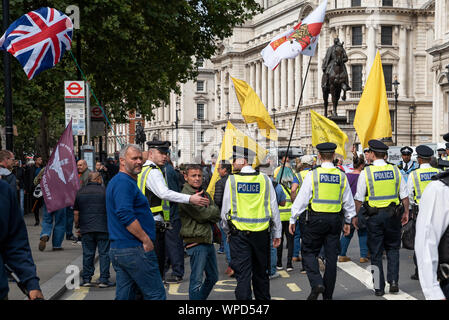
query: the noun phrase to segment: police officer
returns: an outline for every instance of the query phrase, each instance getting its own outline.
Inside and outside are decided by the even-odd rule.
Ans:
[[[303,262],[312,290],[307,300],[317,300],[321,292],[324,299],[332,299],[336,279],[338,254],[340,250],[340,238],[343,217],[342,212],[344,212],[344,231],[345,235],[349,234],[351,221],[355,214],[355,208],[352,193],[345,174],[333,165],[335,155],[336,143],[321,143],[316,146],[322,165],[312,170],[305,178],[298,195],[293,204],[289,228],[292,235],[295,231],[295,223],[298,216],[302,225],[302,254]],[[323,245],[326,262],[324,276],[321,276],[317,258]]]
[[[168,188],[166,180],[160,167],[164,166],[167,161],[167,155],[169,151],[170,142],[166,141],[149,141],[147,144],[149,148],[148,153],[148,159],[143,166],[142,170],[137,179],[138,187],[147,198],[149,202],[151,211],[156,223],[156,239],[155,248],[158,258],[159,268],[162,278],[164,278],[165,254],[165,230],[170,227],[170,214],[169,201],[180,203],[190,203],[202,206],[207,206],[210,201],[206,198],[202,197],[202,192],[191,196],[173,191]],[[169,283],[176,283],[182,281],[182,276],[173,276],[164,280]]]
[[[415,220],[418,213],[418,206],[424,190],[431,181],[432,176],[437,174],[441,171],[437,168],[433,168],[430,164],[431,157],[433,156],[434,152],[431,148],[425,145],[421,145],[416,148],[417,156],[420,167],[412,172],[407,182],[407,190],[408,188],[410,206],[412,210],[411,214],[411,218]],[[415,265],[415,273],[411,275],[411,279],[418,280],[418,273],[416,261],[416,253],[413,258]]]
[[[280,244],[281,226],[275,190],[271,181],[265,174],[255,171],[250,165],[255,155],[253,151],[243,147],[233,146],[233,164],[234,170],[240,173],[230,175],[225,186],[221,215],[222,219],[222,228],[228,235],[231,257],[231,267],[235,272],[237,283],[235,294],[237,300],[252,300],[251,281],[256,300],[267,300],[271,299],[269,287],[270,247],[270,221],[272,222],[273,240],[273,247],[277,248]]]
[[[426,299],[430,300],[445,299],[449,299],[449,207],[447,204],[449,197],[449,171],[445,171],[431,178],[435,181],[429,183],[422,195],[419,205],[419,213],[416,224],[415,248],[420,284]]]
[[[398,167],[403,175],[405,180],[405,182],[407,182],[409,174],[414,170],[418,168],[418,164],[416,161],[412,161],[411,158],[413,151],[410,147],[406,146],[400,149],[401,154],[403,159],[399,162]]]
[[[371,255],[371,265],[377,267],[379,271],[374,273],[374,275],[379,274],[379,278],[374,279],[375,296],[383,296],[385,292],[385,282],[382,261],[383,251],[385,250],[387,255],[388,269],[387,279],[390,285],[389,293],[397,293],[399,290],[398,284],[399,272],[399,251],[401,243],[401,225],[407,224],[409,213],[409,202],[406,184],[399,171],[398,167],[385,162],[384,158],[387,153],[388,147],[380,141],[376,140],[370,140],[368,144],[370,148],[370,157],[373,161],[373,164],[364,168],[359,177],[357,185],[357,191],[354,197],[357,211],[358,213],[367,194],[365,218],[368,234],[367,244]],[[399,205],[402,201],[404,212],[402,215]],[[352,222],[356,227],[357,218]]]

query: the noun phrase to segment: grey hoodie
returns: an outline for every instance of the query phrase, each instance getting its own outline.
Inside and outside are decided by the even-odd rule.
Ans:
[[[16,178],[14,174],[6,168],[2,167],[0,167],[0,178],[9,184],[13,189],[15,192],[17,189],[17,187]]]

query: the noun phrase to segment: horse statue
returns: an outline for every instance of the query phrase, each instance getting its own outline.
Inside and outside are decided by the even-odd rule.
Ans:
[[[343,43],[340,43],[339,39],[335,37],[333,46],[328,48],[326,55],[323,61],[323,67],[322,88],[324,103],[324,114],[327,118],[328,98],[329,92],[332,97],[333,109],[332,116],[337,116],[337,107],[339,99],[340,99],[341,91],[343,91],[342,100],[346,101],[346,91],[351,90],[348,79],[345,63],[349,60],[343,47]]]
[[[139,121],[136,127],[136,137],[135,141],[137,145],[139,145],[142,149],[146,140],[146,137],[144,132],[144,128],[142,126],[140,122]]]

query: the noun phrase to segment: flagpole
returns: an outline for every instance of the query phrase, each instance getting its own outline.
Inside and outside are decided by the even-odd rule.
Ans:
[[[13,142],[13,117],[12,102],[11,67],[10,56],[8,52],[4,50],[4,86],[5,90],[4,95],[5,117],[5,127],[6,145],[6,149],[12,152],[14,151]],[[3,0],[3,28],[5,33],[9,26],[9,0]],[[0,146],[1,149],[1,143]]]
[[[305,86],[305,82],[307,78],[312,56],[310,56],[305,76],[302,83],[303,83],[301,91],[301,94],[299,99],[295,116],[291,132],[290,137],[285,156],[285,160],[287,159],[288,154],[293,134],[296,122],[298,115],[300,105],[303,95],[304,88]],[[280,184],[281,183],[286,161],[285,162],[284,160],[282,167],[279,179],[275,179],[278,180]]]

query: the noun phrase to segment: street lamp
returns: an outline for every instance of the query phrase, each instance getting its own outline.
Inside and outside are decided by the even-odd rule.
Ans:
[[[398,118],[398,87],[400,83],[397,80],[397,76],[395,76],[394,82],[391,84],[394,86],[395,94],[394,92],[395,102],[395,144],[397,147],[398,140],[397,142],[398,136],[397,120]]]
[[[273,124],[276,126],[275,120],[276,108],[273,107],[271,110],[273,113]]]
[[[179,105],[180,107],[180,103],[178,99],[176,102],[176,109],[175,111],[176,115],[175,119],[176,137],[176,165],[178,165],[179,161],[179,146],[178,141],[179,133],[178,124],[179,120],[178,115],[178,111],[181,111]]]
[[[412,129],[413,115],[415,114],[416,110],[416,106],[412,104],[412,106],[411,104],[409,108],[410,118],[410,145],[412,145],[412,139],[413,141],[412,136],[413,132]]]

